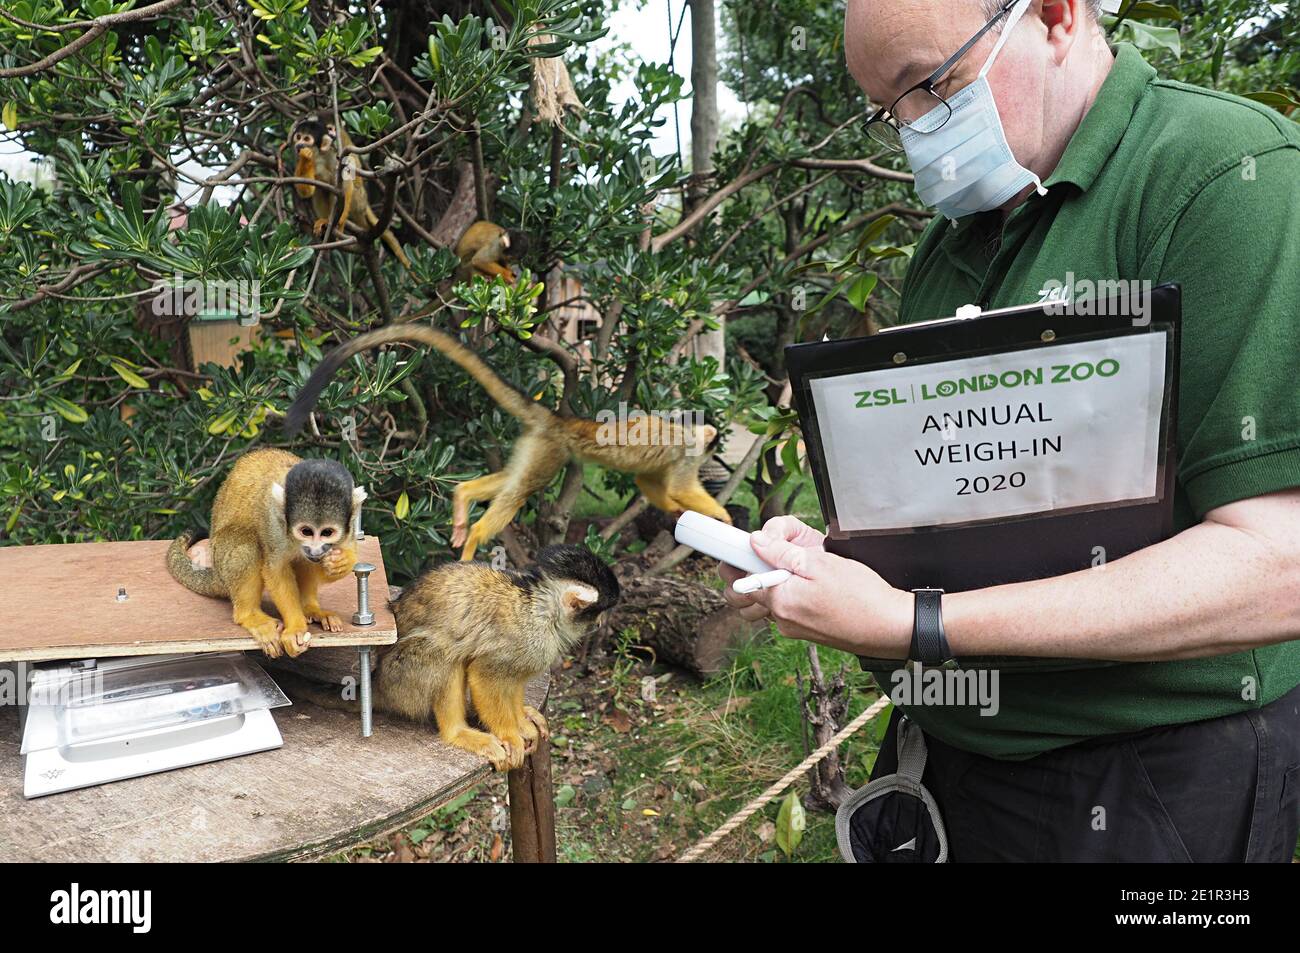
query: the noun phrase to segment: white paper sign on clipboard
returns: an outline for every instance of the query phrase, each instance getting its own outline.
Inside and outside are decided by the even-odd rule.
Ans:
[[[1177,459],[1176,433],[1181,292],[1175,284],[1141,290],[1142,299],[1113,297],[1087,315],[1062,314],[1058,307],[1041,304],[909,325],[868,337],[788,346],[785,355],[809,463],[827,528],[826,551],[865,563],[898,589],[933,587],[956,592],[1089,569],[1172,536]],[[960,659],[1008,668],[1077,668],[1109,663],[1062,659]],[[863,659],[865,668],[886,669],[897,663]]]
[[[1163,285],[1105,300],[1088,315],[1063,314],[1057,305],[1040,304],[910,325],[862,338],[792,345],[784,351],[809,462],[827,528],[826,551],[863,562],[898,589],[933,587],[956,592],[1089,569],[1160,541],[1173,534],[1181,292],[1177,285]],[[973,657],[959,659],[961,665],[1011,670],[1067,670],[1115,664],[1097,660]],[[897,660],[861,659],[863,668],[891,672]]]
[[[835,502],[835,530],[842,533],[892,532],[921,526],[952,526],[1013,517],[1156,500],[1160,496],[1158,455],[1168,341],[1164,332],[1061,343],[1025,350],[816,378],[808,384],[822,434],[860,434],[865,438],[823,440],[825,475]]]

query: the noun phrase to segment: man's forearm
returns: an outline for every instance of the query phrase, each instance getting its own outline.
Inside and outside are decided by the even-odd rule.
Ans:
[[[1001,655],[1089,658],[1129,661],[1150,661],[1213,656],[1300,638],[1300,561],[1295,547],[1238,526],[1207,521],[1165,541],[1101,567],[1052,578],[954,594],[944,598],[944,623],[955,655]]]

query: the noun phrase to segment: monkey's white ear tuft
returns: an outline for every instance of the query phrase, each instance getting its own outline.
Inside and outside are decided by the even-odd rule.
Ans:
[[[563,604],[568,611],[575,614],[594,604],[599,598],[597,591],[591,587],[575,583],[571,583],[565,586],[562,595]]]
[[[510,248],[510,238],[508,232],[504,232],[501,236],[501,241],[502,247],[506,248]]]
[[[363,486],[356,486],[352,493],[352,503],[354,510],[362,505],[363,502],[368,498],[368,494]]]
[[[277,482],[272,484],[271,491],[272,497],[274,502],[279,509],[283,511],[285,504],[285,490],[282,483]]]

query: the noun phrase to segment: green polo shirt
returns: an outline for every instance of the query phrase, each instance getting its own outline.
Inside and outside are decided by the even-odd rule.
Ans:
[[[999,211],[951,221],[939,215],[922,235],[902,285],[902,323],[948,316],[966,302],[994,308],[1037,302],[1048,282],[1122,280],[1181,283],[1183,312],[1177,440],[1179,463],[1175,507],[1176,531],[1196,524],[1211,508],[1300,485],[1300,126],[1267,107],[1223,93],[1160,79],[1132,45],[1119,45],[1112,70],[1046,185],[1047,196],[1033,195],[1002,223]],[[925,730],[955,746],[998,758],[1021,759],[1088,738],[1222,716],[1267,704],[1300,683],[1300,640],[1250,651],[1197,660],[1133,664],[1056,673],[1000,673],[1000,713],[983,718],[974,707],[913,706],[907,711]]]

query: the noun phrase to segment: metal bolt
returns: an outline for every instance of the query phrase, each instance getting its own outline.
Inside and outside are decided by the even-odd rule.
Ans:
[[[1040,336],[1042,341],[1046,343],[1050,343],[1056,339],[1056,335],[1054,330],[1048,329],[1043,331]]]
[[[362,722],[362,735],[367,738],[372,735],[372,725],[373,715],[371,693],[371,673],[370,666],[371,648],[367,645],[359,646],[360,684],[360,699]]]
[[[120,602],[124,602],[128,600],[127,591],[125,587],[119,587],[116,598],[116,601]]]
[[[357,597],[357,610],[352,617],[352,624],[367,626],[373,624],[375,617],[369,606],[368,576],[375,570],[375,566],[368,563],[356,563],[353,571],[357,579],[358,588]]]
[[[362,529],[361,520],[361,510],[359,506],[354,519],[353,535],[357,542],[363,541],[365,537]]]
[[[893,363],[900,365],[906,362],[907,358],[906,354],[903,352],[898,352],[893,355]]]

